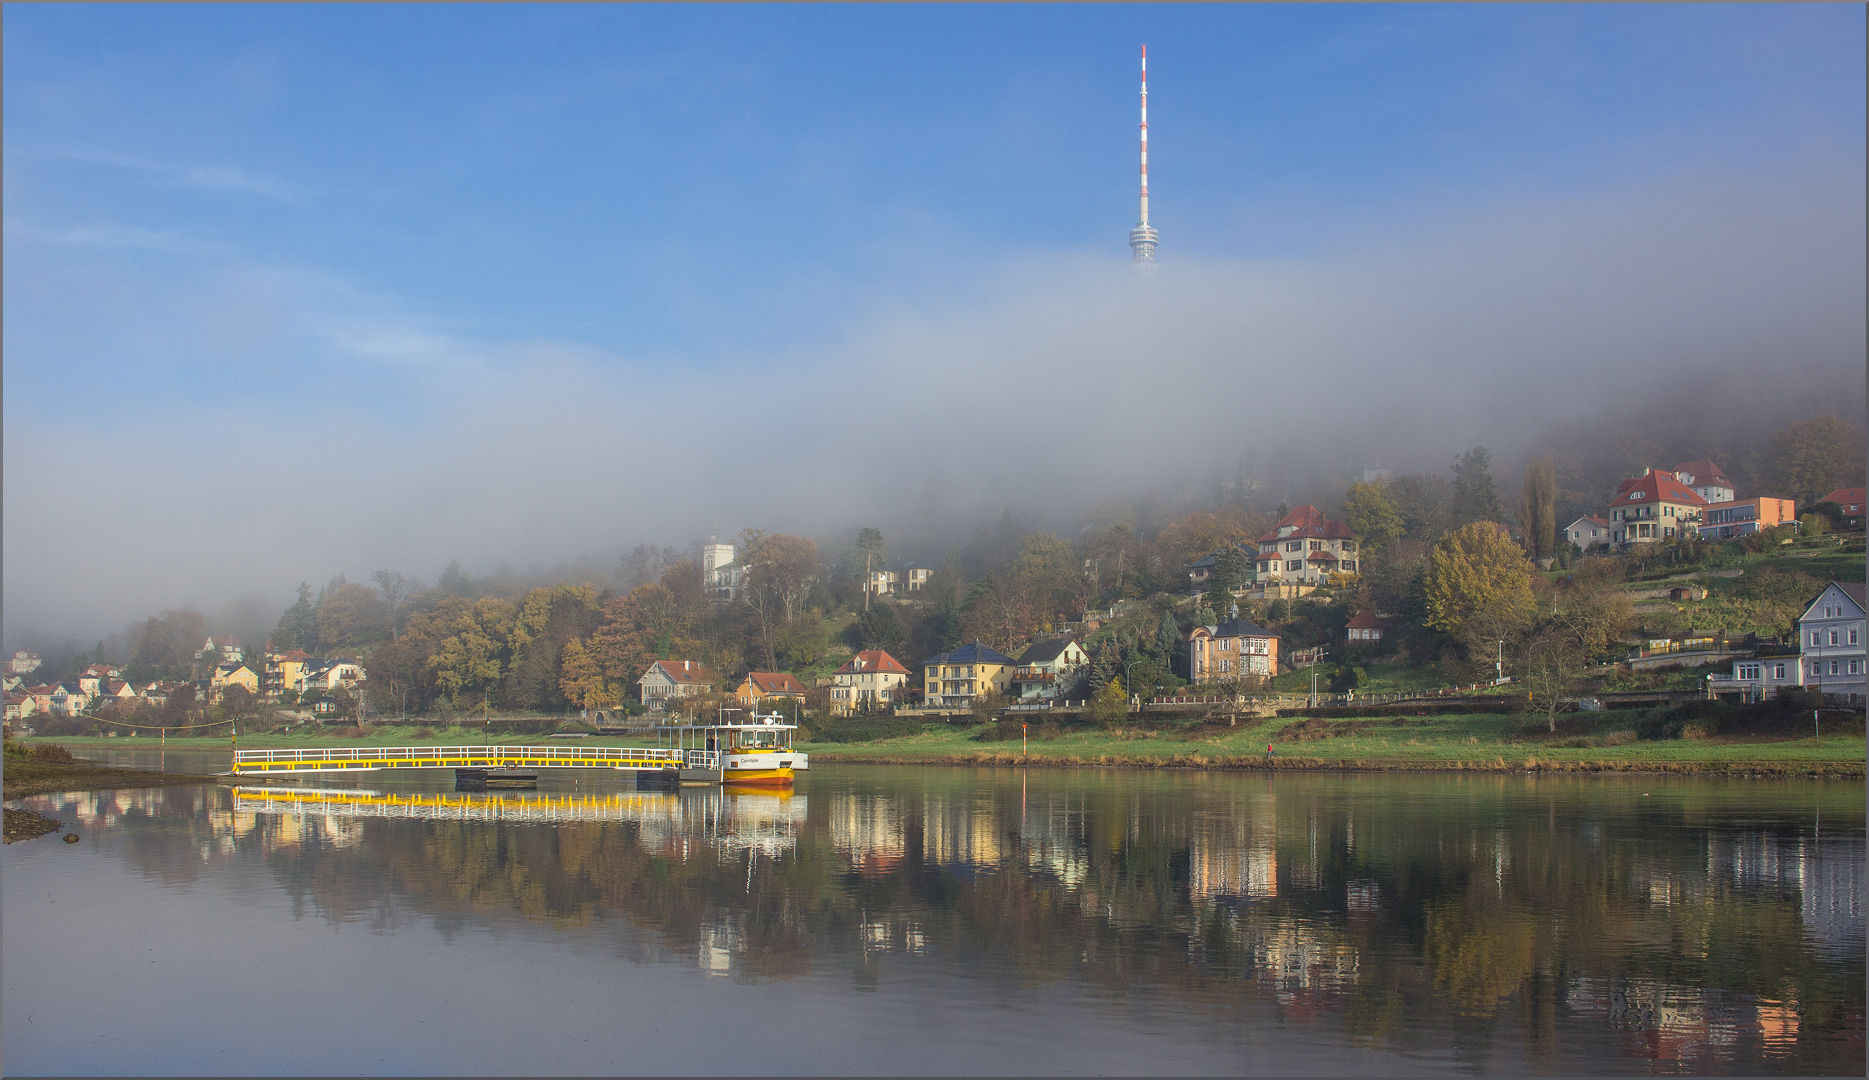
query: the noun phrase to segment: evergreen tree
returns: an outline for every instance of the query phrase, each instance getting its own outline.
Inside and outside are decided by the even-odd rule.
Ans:
[[[302,581],[297,591],[297,600],[283,614],[272,636],[274,649],[281,652],[295,650],[316,651],[315,617],[316,605],[308,584]]]
[[[469,595],[470,587],[470,580],[457,559],[453,559],[439,576],[437,590],[448,595],[464,597]]]
[[[1114,648],[1110,640],[1106,638],[1098,647],[1093,655],[1088,690],[1093,697],[1101,692],[1114,676],[1117,662]]]
[[[1478,521],[1497,521],[1501,511],[1495,483],[1490,473],[1490,454],[1483,446],[1476,446],[1458,458],[1453,466],[1454,480],[1454,517],[1456,526]]]
[[[1171,609],[1164,609],[1162,618],[1155,635],[1153,645],[1153,657],[1165,671],[1170,667],[1180,642],[1179,628]]]

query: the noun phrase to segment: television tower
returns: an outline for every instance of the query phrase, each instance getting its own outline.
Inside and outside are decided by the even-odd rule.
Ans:
[[[1148,202],[1148,146],[1146,48],[1146,43],[1142,47],[1142,61],[1140,144],[1140,216],[1137,226],[1128,234],[1134,257],[1132,271],[1151,273],[1156,269],[1154,252],[1158,242],[1158,233],[1149,223]]]

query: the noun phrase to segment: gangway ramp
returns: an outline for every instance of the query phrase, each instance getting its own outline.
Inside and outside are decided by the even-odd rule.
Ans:
[[[679,769],[685,760],[680,749],[595,747],[568,745],[524,746],[483,745],[479,746],[415,746],[249,750],[235,750],[232,771],[237,776],[304,774],[401,769],[603,768],[634,771]]]

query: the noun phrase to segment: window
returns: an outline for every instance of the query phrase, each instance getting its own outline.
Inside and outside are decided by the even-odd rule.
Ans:
[[[1830,662],[1830,674],[1835,675],[1840,673],[1839,669],[1840,665],[1838,661],[1834,660]]]
[[[1742,664],[1738,665],[1737,678],[1741,680],[1756,680],[1760,678],[1760,665],[1754,664]]]
[[[1859,673],[1859,665],[1862,661],[1852,660],[1848,662],[1848,673],[1853,675]]]
[[[1325,546],[1323,541],[1309,541],[1309,550],[1316,551],[1322,550]]]
[[[1829,631],[1829,644],[1834,646],[1839,644],[1839,632],[1833,629]]]
[[[1286,549],[1289,553],[1303,550],[1303,545],[1302,541],[1294,541],[1287,544]]]
[[[1302,560],[1288,560],[1286,563],[1286,569],[1293,571],[1300,569],[1302,565]]]
[[[1786,677],[1786,665],[1782,663],[1775,665],[1773,677],[1775,681],[1783,681]]]
[[[1851,628],[1848,632],[1848,642],[1850,645],[1854,645],[1858,644],[1858,632],[1855,628]]]

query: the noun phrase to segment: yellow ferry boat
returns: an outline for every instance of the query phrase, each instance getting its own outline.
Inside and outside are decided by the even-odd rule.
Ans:
[[[657,729],[658,746],[682,750],[682,764],[673,779],[681,783],[716,783],[743,786],[788,787],[794,785],[796,772],[809,770],[809,755],[793,750],[793,734],[798,726],[776,713],[728,720],[724,708],[714,723],[660,725]]]

